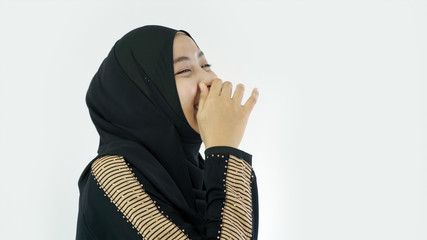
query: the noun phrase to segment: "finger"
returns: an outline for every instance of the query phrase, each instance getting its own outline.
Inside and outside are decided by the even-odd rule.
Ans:
[[[240,83],[236,86],[232,100],[237,104],[241,105],[242,100],[244,92],[244,85]]]
[[[225,81],[227,82],[224,82],[221,93],[219,94],[222,96],[228,98],[226,99],[231,99],[232,87],[233,89],[232,83],[229,81]]]
[[[215,97],[219,96],[222,88],[222,80],[218,78],[213,81],[208,95],[207,98]]]
[[[205,103],[208,92],[207,87],[204,83],[200,82],[199,84],[200,92],[201,90],[200,96],[198,109],[199,107],[199,109],[203,108],[204,104]]]
[[[254,88],[251,95],[248,99],[243,107],[249,114],[253,109],[258,99],[259,93],[258,89],[256,88]]]

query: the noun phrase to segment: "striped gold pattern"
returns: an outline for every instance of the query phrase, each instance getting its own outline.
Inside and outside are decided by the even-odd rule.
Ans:
[[[222,221],[219,239],[252,239],[252,194],[251,184],[253,175],[251,178],[252,170],[251,165],[244,160],[230,154],[226,166],[225,189],[226,195],[222,215]]]
[[[142,185],[137,179],[122,156],[116,155],[107,155],[99,158],[94,161],[91,167],[91,171],[100,188],[105,192],[104,196],[108,196],[111,202],[117,207],[117,211],[121,211],[128,222],[130,222],[144,240],[177,239],[189,239],[187,234],[169,219],[168,215],[165,216],[160,209],[145,191]]]

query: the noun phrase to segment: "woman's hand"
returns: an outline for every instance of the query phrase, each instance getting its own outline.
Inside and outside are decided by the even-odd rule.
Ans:
[[[200,82],[199,87],[201,91],[197,115],[198,126],[201,137],[205,145],[205,149],[215,146],[228,146],[238,148],[244,133],[247,123],[250,114],[256,104],[259,93],[257,88],[254,88],[251,95],[242,107],[241,103],[244,93],[244,84],[238,84],[234,92],[233,98],[231,98],[232,88],[232,83],[227,81],[223,84],[221,79],[217,78],[213,82],[209,91],[205,83]]]

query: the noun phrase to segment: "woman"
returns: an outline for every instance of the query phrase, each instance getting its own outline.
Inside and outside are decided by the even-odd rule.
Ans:
[[[241,103],[244,90],[242,83],[237,86],[233,96],[231,82],[223,83],[210,68],[206,58],[187,31],[155,25],[147,25],[131,31],[117,41],[91,81],[86,97],[86,102],[93,122],[100,136],[98,154],[85,168],[78,181],[80,193],[76,239],[257,239],[258,227],[258,201],[256,177],[252,167],[252,155],[238,148],[250,114],[257,100],[258,90],[254,89],[251,96],[242,107]],[[198,153],[203,140],[205,147],[205,159]]]

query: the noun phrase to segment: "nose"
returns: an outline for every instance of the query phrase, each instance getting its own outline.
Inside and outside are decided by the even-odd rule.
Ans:
[[[207,72],[203,70],[204,73],[199,76],[199,82],[203,82],[207,87],[209,93],[212,84],[214,80],[218,78],[214,72]],[[196,102],[196,105],[199,101],[200,97],[200,92],[199,87],[195,98]]]
[[[201,76],[200,77],[200,82],[203,82],[208,88],[209,91],[210,89],[210,88],[214,80],[218,78],[215,73],[211,72],[213,73],[205,72],[206,73]]]
[[[214,79],[212,79],[204,83],[207,85],[209,91],[210,89],[210,88]]]

